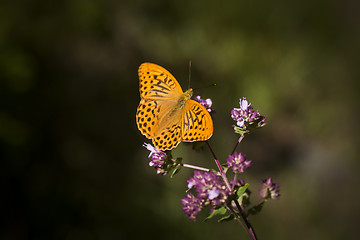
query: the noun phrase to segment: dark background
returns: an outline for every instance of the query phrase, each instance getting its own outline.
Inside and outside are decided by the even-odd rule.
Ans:
[[[38,1],[13,0],[0,2],[0,177],[1,181],[0,210],[0,239],[248,239],[243,230],[236,222],[219,224],[215,221],[203,222],[206,210],[195,223],[188,221],[181,210],[180,198],[185,196],[186,180],[193,172],[185,169],[173,179],[156,175],[154,170],[148,166],[148,151],[141,146],[145,140],[136,127],[135,114],[139,100],[137,68],[144,61],[154,62],[168,69],[186,90],[188,82],[188,60],[192,61],[192,87],[199,88],[195,93],[212,99],[217,112],[214,117],[214,134],[210,142],[223,163],[238,139],[232,132],[231,108],[238,107],[238,98],[246,96],[256,109],[268,117],[268,125],[246,137],[238,149],[255,162],[244,177],[253,191],[253,202],[258,199],[257,192],[261,180],[270,176],[281,185],[281,198],[266,205],[261,214],[250,219],[260,239],[358,239],[359,204],[359,127],[360,27],[359,2],[354,0],[336,1],[321,0],[279,1],[236,0],[232,1],[149,1],[145,0],[123,1],[82,0]],[[180,144],[174,152],[174,156],[182,156],[187,163],[216,168],[209,151],[196,152],[188,145]],[[200,88],[216,82],[218,87]]]

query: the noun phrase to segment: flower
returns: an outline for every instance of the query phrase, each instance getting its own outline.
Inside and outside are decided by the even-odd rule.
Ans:
[[[259,193],[262,198],[267,199],[278,199],[280,195],[279,192],[279,184],[275,183],[273,183],[271,178],[269,178],[267,179],[262,181],[262,186],[260,190],[259,188]]]
[[[188,180],[188,187],[193,188],[195,188],[197,192],[197,197],[201,199],[208,200],[206,199],[213,200],[218,198],[218,197],[224,200],[226,199],[227,193],[225,185],[222,183],[220,179],[215,173],[211,172],[206,172],[194,171],[194,176]]]
[[[244,129],[245,130],[247,129],[249,125],[254,125],[252,124],[257,123],[257,127],[262,127],[266,125],[265,120],[266,122],[266,117],[261,115],[258,111],[254,111],[253,106],[252,108],[251,103],[248,102],[244,96],[239,102],[240,106],[240,108],[234,108],[232,109],[231,114],[232,119],[236,121],[236,125],[240,128]]]
[[[181,202],[183,206],[182,210],[184,211],[185,215],[189,217],[190,220],[195,221],[196,219],[196,217],[201,210],[202,208],[202,201],[194,196],[193,194],[189,193],[186,196],[186,198],[181,199]]]
[[[233,155],[229,155],[228,159],[227,160],[227,166],[232,169],[232,171],[236,174],[240,173],[241,174],[251,165],[252,161],[250,160],[245,159],[245,156],[241,153],[236,153],[236,151]]]
[[[183,202],[184,207],[183,209],[185,213],[191,220],[195,220],[194,215],[189,214],[190,209],[189,202],[193,203],[191,206],[195,203],[201,203],[201,207],[210,205],[212,206],[211,211],[217,207],[225,204],[227,198],[230,194],[230,192],[222,182],[217,174],[210,172],[206,172],[194,171],[194,175],[188,181],[188,189],[195,189],[196,193],[196,196],[188,194],[186,200],[182,199],[182,204]],[[196,197],[197,201],[194,200]]]
[[[212,112],[214,112],[214,110],[215,109],[211,108],[212,104],[212,100],[209,98],[204,100],[203,98],[202,100],[200,96],[196,96],[194,100],[198,102],[205,107],[207,111],[211,113]]]
[[[165,152],[163,152],[150,144],[145,143],[142,145],[150,151],[150,153],[148,157],[152,159],[151,160],[149,163],[149,166],[153,167],[157,170],[157,174],[166,175],[168,171],[166,166],[165,161],[167,158],[167,156]]]
[[[208,192],[208,196],[209,200],[212,200],[216,198],[220,195],[220,190],[219,190],[215,187],[214,187]]]
[[[162,155],[164,153],[158,149],[150,144],[146,143],[145,144],[144,142],[143,147],[147,148],[150,152],[149,156],[148,156],[149,158],[153,156],[154,154],[154,158],[158,158],[158,155]]]

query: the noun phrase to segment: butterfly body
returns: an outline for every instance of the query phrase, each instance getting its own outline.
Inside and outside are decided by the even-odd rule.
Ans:
[[[178,145],[181,141],[190,142],[210,139],[213,132],[213,123],[210,115],[204,107],[199,103],[191,99],[193,92],[191,88],[184,92],[182,91],[181,87],[175,78],[165,69],[155,64],[149,63],[143,63],[139,68],[139,88],[141,100],[137,110],[136,117],[137,125],[142,134],[146,136],[148,139],[152,139],[154,145],[161,150],[170,150]]]
[[[190,99],[191,99],[191,98],[193,91],[191,88],[186,91],[186,92],[181,95],[175,108],[176,109],[174,110],[183,108],[186,102]]]

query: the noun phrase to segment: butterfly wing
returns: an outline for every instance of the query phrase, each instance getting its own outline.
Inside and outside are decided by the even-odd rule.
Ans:
[[[152,100],[141,99],[140,103],[137,109],[136,118],[138,128],[141,132],[144,135],[148,138],[152,138],[152,137],[156,131],[159,117],[158,116],[160,110],[160,106],[158,105],[156,101]]]
[[[183,93],[181,86],[172,74],[162,67],[158,65],[151,63],[144,63],[140,65],[138,72],[139,78],[139,88],[141,99],[163,100],[172,99],[178,99]]]
[[[174,110],[179,98],[183,93],[181,87],[172,74],[171,74],[165,69],[155,64],[149,63],[143,63],[139,68],[139,87],[141,99],[140,103],[137,109],[136,117],[137,125],[142,134],[146,136],[149,139],[160,136],[167,128],[171,128],[171,131],[178,131],[173,129],[173,125],[178,125],[179,123],[175,122],[177,115]],[[155,140],[157,144],[160,144],[161,140],[165,141],[161,136],[161,139]],[[180,121],[180,117],[178,117],[178,121]]]
[[[156,133],[156,134],[152,140],[153,143],[158,149],[163,150],[170,150],[178,145],[181,141],[181,111],[179,111],[178,115],[180,115],[176,118],[171,118],[171,120],[166,126],[166,127]]]
[[[213,132],[213,124],[212,119],[209,113],[204,106],[199,103],[191,99],[186,102],[182,112],[181,135],[182,141],[186,142],[203,141],[208,139],[212,136]]]

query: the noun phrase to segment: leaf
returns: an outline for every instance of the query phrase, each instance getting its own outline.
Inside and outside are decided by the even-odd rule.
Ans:
[[[214,209],[212,212],[208,217],[203,220],[206,221],[212,218],[213,216],[218,215],[224,215],[226,212],[227,211],[225,207],[220,207],[222,208]]]
[[[240,198],[245,192],[249,186],[249,184],[247,183],[243,186],[242,186],[238,189],[236,195],[237,193],[238,198]]]
[[[263,205],[264,205],[265,201],[262,201],[262,202],[257,205],[256,205],[248,210],[248,215],[255,215],[259,213],[262,209]]]
[[[248,130],[246,130],[242,128],[235,125],[233,125],[233,126],[235,133],[237,133],[243,136],[247,133],[248,133]]]
[[[179,166],[178,164],[172,172],[170,176],[170,178],[173,178],[175,174],[176,174],[180,171],[182,166],[179,164]]]
[[[221,164],[221,166],[223,169],[224,173],[227,173],[228,169],[229,169],[226,163],[222,163],[224,164]]]
[[[179,157],[174,160],[172,160],[173,164],[171,166],[172,169],[175,165],[176,166],[172,172],[170,176],[170,178],[173,178],[175,174],[176,174],[181,170],[182,164],[182,159],[183,158]]]
[[[240,201],[244,208],[246,208],[250,203],[250,197],[248,193],[249,192],[246,192],[241,196]]]
[[[234,220],[235,218],[234,214],[230,214],[230,215],[224,217],[218,220],[218,222],[224,222]]]

